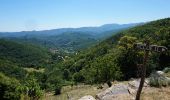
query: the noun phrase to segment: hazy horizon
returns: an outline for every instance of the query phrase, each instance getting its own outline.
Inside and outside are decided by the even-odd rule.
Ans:
[[[33,30],[28,30],[14,31],[0,31],[0,33],[1,33],[5,32],[3,33],[8,32],[6,33],[10,32],[8,33],[13,32],[25,32],[23,31],[27,32],[31,31],[29,32],[34,31],[46,31],[50,30],[63,29],[68,29],[66,28],[70,29],[69,28],[73,29],[76,28],[74,29],[82,28],[95,27],[100,27],[104,25],[109,25],[113,24],[117,25],[115,24],[120,25],[133,24],[137,24],[151,22],[149,21],[145,21],[147,22],[143,22],[129,23],[121,23],[123,24],[117,23],[108,23],[100,25],[92,26],[87,26],[73,27],[62,27],[49,29],[45,29],[35,30],[37,29]],[[152,21],[153,21],[153,20],[152,19]]]

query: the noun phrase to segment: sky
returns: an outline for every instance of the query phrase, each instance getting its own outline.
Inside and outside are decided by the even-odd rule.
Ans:
[[[0,32],[6,32],[23,31],[42,30],[46,30],[59,28],[74,27],[95,26],[99,26],[105,24],[115,23],[122,24],[142,22],[152,21],[153,20],[170,17],[170,0],[0,0]]]

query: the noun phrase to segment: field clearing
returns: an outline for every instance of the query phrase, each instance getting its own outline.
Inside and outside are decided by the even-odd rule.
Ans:
[[[22,68],[28,72],[38,72],[42,73],[46,70],[43,68],[37,69],[33,68]]]
[[[97,89],[98,86],[96,85],[84,85],[70,86],[66,86],[62,88],[62,94],[60,95],[54,96],[53,94],[55,93],[48,93],[45,95],[43,100],[77,100],[82,97],[86,95],[91,95],[95,97],[96,94],[106,89],[107,88],[109,87],[105,84],[103,89]]]

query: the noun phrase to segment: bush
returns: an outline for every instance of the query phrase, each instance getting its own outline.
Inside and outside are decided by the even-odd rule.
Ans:
[[[1,73],[0,74],[0,99],[5,100],[19,100],[20,98],[20,93],[21,92],[17,91],[18,86],[20,86],[20,85],[19,81],[13,78],[10,78]]]
[[[49,72],[45,73],[46,80],[44,82],[45,87],[46,91],[55,91],[57,87],[58,89],[58,86],[62,86],[63,83],[64,85],[64,81],[62,77],[62,71],[60,69],[56,68],[55,70],[55,68],[53,69]]]
[[[26,80],[24,84],[20,84],[19,81],[13,78],[10,78],[1,73],[0,74],[0,100],[2,99],[3,100],[26,100],[24,99],[29,100],[36,100],[40,99],[40,98],[43,94],[43,92],[38,84],[35,79],[31,78],[31,79]]]
[[[59,85],[55,87],[55,95],[57,95],[61,94],[61,89],[62,89],[61,85]]]
[[[107,84],[110,88],[112,85],[111,81],[107,81]]]
[[[165,77],[164,75],[160,75],[160,74],[153,72],[155,73],[152,73],[149,79],[150,85],[150,86],[159,87],[166,86],[170,85],[170,80]]]
[[[162,71],[166,73],[170,72],[170,68],[168,67],[167,67]]]
[[[77,72],[79,73],[75,73],[73,76],[73,80],[76,82],[83,82],[85,79],[83,75],[81,74],[83,73]]]
[[[43,90],[42,90],[37,82],[37,80],[36,80],[32,77],[31,77],[27,79],[23,85],[19,88],[20,92],[24,95],[24,99],[26,97],[32,100],[39,100],[43,95]]]

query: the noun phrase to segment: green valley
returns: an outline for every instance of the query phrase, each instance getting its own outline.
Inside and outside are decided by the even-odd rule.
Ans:
[[[148,39],[152,44],[165,46],[168,48],[168,52],[158,53],[153,52],[149,54],[149,60],[147,66],[147,77],[150,76],[151,72],[158,70],[162,70],[170,67],[170,18],[166,18],[141,24],[134,27],[129,28],[125,28],[116,32],[108,33],[112,36],[107,36],[100,39],[94,38],[93,35],[85,34],[77,32],[66,33],[60,34],[56,36],[50,36],[32,37],[28,36],[14,37],[7,37],[0,40],[0,91],[1,89],[0,97],[5,100],[34,100],[43,99],[44,95],[48,93],[53,93],[53,95],[58,95],[62,94],[63,87],[71,86],[70,88],[80,84],[84,84],[88,86],[89,91],[91,87],[88,85],[94,85],[94,86],[105,83],[110,84],[114,81],[126,81],[132,78],[139,78],[138,64],[140,64],[143,62],[143,58],[144,52],[134,49],[134,44],[139,42],[143,42]],[[58,47],[61,49],[58,52]]]

